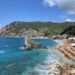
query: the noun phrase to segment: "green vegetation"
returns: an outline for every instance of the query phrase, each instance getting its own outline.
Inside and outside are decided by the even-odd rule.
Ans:
[[[75,26],[70,26],[68,27],[61,32],[61,36],[63,34],[75,35]]]
[[[71,26],[75,26],[75,22],[71,22],[59,23],[45,22],[13,22],[11,23],[7,25],[5,25],[7,26],[3,28],[1,34],[1,35],[5,34],[6,35],[11,32],[16,34],[16,35],[20,33],[20,31],[24,30],[23,31],[30,29],[34,29],[39,32],[41,30],[45,31],[44,32],[44,34],[45,36],[52,35],[60,34],[65,28]],[[6,29],[4,32],[3,29]]]

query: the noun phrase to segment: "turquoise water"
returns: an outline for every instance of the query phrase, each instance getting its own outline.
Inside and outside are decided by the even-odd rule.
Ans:
[[[38,43],[39,44],[40,44],[47,47],[53,47],[57,45],[57,43],[51,39],[34,39],[33,41]]]
[[[52,54],[46,50],[39,49],[35,49],[31,51],[28,51],[30,52],[23,50],[25,49],[21,49],[22,46],[23,48],[24,43],[24,39],[22,38],[0,38],[0,75],[39,75],[35,72],[34,67],[38,66],[36,65],[40,65],[44,64],[44,62],[49,54],[51,59],[52,59]],[[38,39],[38,41],[36,40],[34,41],[38,42],[40,40],[40,42],[39,43],[47,46],[51,46],[50,47],[55,45],[55,42],[51,40],[46,40],[46,42],[43,40],[42,40]]]

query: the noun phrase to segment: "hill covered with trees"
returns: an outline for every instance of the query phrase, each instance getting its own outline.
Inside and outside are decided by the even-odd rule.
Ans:
[[[60,23],[46,22],[15,22],[17,21],[13,22],[7,25],[3,28],[1,29],[0,36],[11,36],[15,35],[13,36],[17,36],[21,34],[22,33],[23,33],[29,29],[35,30],[39,33],[40,32],[41,34],[42,31],[47,34],[50,35],[54,35],[59,34],[66,28],[70,26],[75,26],[75,22],[68,22]],[[75,32],[74,30],[73,32]],[[13,35],[12,35],[12,34],[13,34]]]
[[[75,35],[75,26],[70,26],[66,28],[61,32],[61,35],[65,34],[74,35]]]

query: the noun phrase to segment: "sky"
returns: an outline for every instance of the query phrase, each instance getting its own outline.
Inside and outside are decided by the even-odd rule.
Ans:
[[[71,22],[75,22],[75,0],[0,0],[0,28],[14,21],[21,21],[30,22],[34,21],[33,22],[37,21],[48,22],[46,21],[55,22],[64,22],[66,21]]]

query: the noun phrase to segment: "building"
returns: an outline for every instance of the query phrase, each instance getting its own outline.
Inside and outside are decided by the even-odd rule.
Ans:
[[[71,41],[75,41],[75,36],[71,37],[67,38]]]

